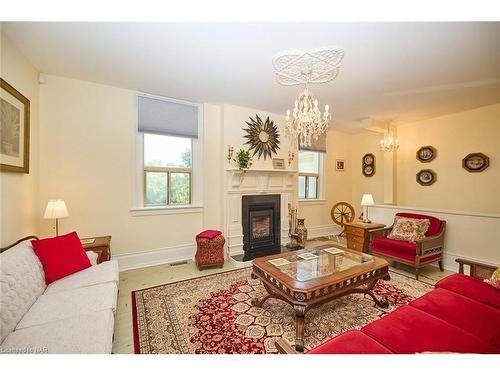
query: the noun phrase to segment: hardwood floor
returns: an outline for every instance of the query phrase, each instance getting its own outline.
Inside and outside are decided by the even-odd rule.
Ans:
[[[223,268],[213,268],[199,271],[193,261],[189,261],[185,264],[177,265],[170,265],[168,264],[126,271],[120,273],[119,292],[117,311],[115,318],[115,327],[113,347],[113,353],[122,354],[130,354],[134,352],[133,345],[132,310],[131,303],[131,291],[158,285],[180,281],[192,278],[231,270],[236,268],[227,261]],[[420,281],[433,283],[452,273],[448,271],[441,272],[437,267],[427,266],[421,270]],[[411,276],[415,276],[411,268],[403,265],[396,265],[390,269]],[[308,242],[308,245],[313,246],[317,244],[325,244],[324,240],[314,240]]]

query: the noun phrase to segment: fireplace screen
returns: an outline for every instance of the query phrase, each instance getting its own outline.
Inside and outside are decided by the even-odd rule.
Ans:
[[[252,219],[252,235],[253,239],[268,238],[271,234],[271,217],[269,216],[253,216]]]

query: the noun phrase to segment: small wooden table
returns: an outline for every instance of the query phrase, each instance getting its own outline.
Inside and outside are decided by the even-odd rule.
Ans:
[[[100,237],[96,237],[80,239],[83,240],[94,239],[95,241],[93,243],[83,244],[82,245],[85,251],[92,251],[98,254],[97,262],[98,264],[104,261],[109,261],[111,258],[111,253],[110,246],[111,236],[104,236]]]
[[[353,251],[336,244],[328,244],[313,248],[273,255],[254,259],[253,264],[252,278],[257,278],[261,280],[268,294],[260,299],[256,298],[252,299],[252,304],[260,308],[269,297],[280,299],[292,305],[294,309],[296,318],[296,334],[295,347],[299,352],[304,350],[304,317],[307,310],[311,308],[352,293],[360,293],[368,295],[375,301],[376,305],[385,308],[389,306],[387,301],[374,295],[371,290],[379,279],[389,280],[388,264],[386,260],[366,254]],[[280,266],[276,266],[269,262],[281,258],[290,263]],[[301,259],[298,254],[311,253],[317,257],[312,260]],[[341,251],[336,256],[324,249],[332,249]]]
[[[368,231],[372,229],[376,229],[385,227],[385,224],[375,223],[364,223],[360,221],[357,221],[349,223],[344,223],[344,229],[346,234],[347,248],[367,253],[371,252],[370,251],[369,246],[370,246],[369,239],[369,235]]]

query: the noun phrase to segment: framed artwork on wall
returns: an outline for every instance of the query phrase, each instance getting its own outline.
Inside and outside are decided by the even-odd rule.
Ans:
[[[335,162],[335,170],[338,171],[345,171],[345,160],[343,159],[336,159]]]
[[[273,158],[273,168],[276,169],[285,169],[285,159]]]
[[[469,172],[474,173],[482,172],[489,167],[489,157],[482,153],[469,153],[462,161],[462,167]]]
[[[435,183],[437,179],[435,172],[429,169],[425,169],[420,171],[416,174],[416,180],[420,185],[425,186],[429,186]]]
[[[421,162],[425,163],[430,162],[435,159],[437,155],[437,151],[434,147],[429,145],[430,146],[424,146],[419,149],[416,153],[416,158]]]
[[[365,177],[372,177],[375,173],[375,155],[371,153],[370,153],[363,155],[362,162],[362,172]]]
[[[272,154],[276,154],[280,144],[278,127],[274,123],[268,116],[264,122],[256,113],[255,119],[250,117],[250,121],[245,123],[249,126],[243,130],[248,134],[244,135],[247,140],[246,144],[250,145],[249,151],[253,151],[253,156],[257,154],[259,159],[263,156],[265,161],[267,157],[271,158]]]
[[[29,149],[30,127],[30,101],[12,86],[0,77],[0,171],[24,173],[29,173]]]

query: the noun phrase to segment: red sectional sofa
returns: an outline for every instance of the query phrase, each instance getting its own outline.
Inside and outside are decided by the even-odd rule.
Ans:
[[[500,291],[481,281],[465,275],[457,274],[449,276],[437,283],[434,290],[361,329],[360,331],[352,330],[335,337],[308,352],[308,354],[349,354],[353,353],[370,354],[408,354],[426,352],[489,353],[500,353]]]
[[[428,352],[487,353],[500,353],[500,291],[479,279],[461,274],[453,274],[436,283],[434,290],[367,325],[360,330],[352,330],[345,332],[310,350],[306,354],[408,354]],[[281,345],[277,342],[278,350]],[[290,352],[285,350],[280,352]]]

